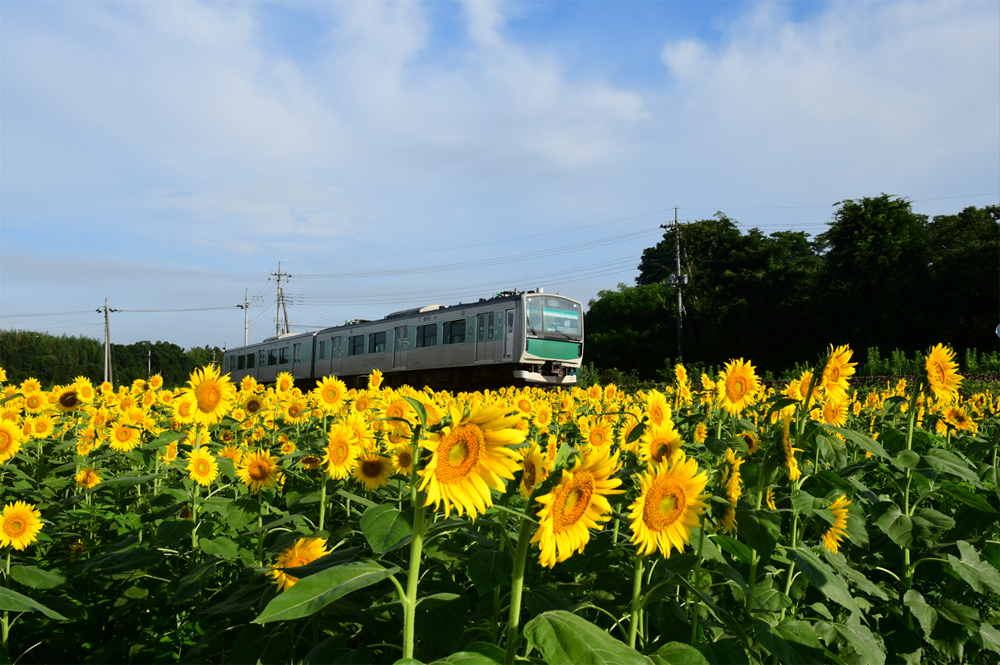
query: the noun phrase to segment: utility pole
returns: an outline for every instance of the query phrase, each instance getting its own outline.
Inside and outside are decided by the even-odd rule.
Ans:
[[[668,276],[669,285],[676,289],[677,345],[677,362],[681,362],[682,356],[683,313],[682,294],[682,285],[688,284],[688,275],[681,275],[680,244],[680,236],[678,214],[678,208],[675,206],[675,216],[673,227],[675,234],[675,273]],[[665,225],[659,227],[665,229],[671,228]]]
[[[243,309],[244,309],[245,318],[244,341],[244,346],[248,346],[248,309],[249,305],[248,296],[248,289],[245,289],[245,300]]]
[[[282,277],[287,279],[292,276],[281,271],[281,263],[279,262],[277,273],[272,272],[271,275],[275,277],[277,282],[277,300],[276,323],[276,336],[282,335],[280,326],[282,311],[284,314],[284,332],[287,333],[290,329],[288,319],[286,302],[281,284]]]
[[[147,373],[147,382],[151,377],[151,344],[148,342],[147,347],[148,356]]]
[[[106,297],[104,307],[94,310],[99,313],[104,312],[105,326],[104,357],[104,381],[108,382],[112,381],[111,353],[110,338],[109,312],[117,312],[117,310],[108,307],[108,300]]]

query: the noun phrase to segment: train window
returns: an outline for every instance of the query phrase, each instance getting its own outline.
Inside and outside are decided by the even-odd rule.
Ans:
[[[265,351],[263,350],[259,350],[258,353],[258,366],[263,367],[265,366]]]
[[[479,342],[484,342],[486,338],[486,322],[487,316],[484,314],[482,314],[477,317],[478,321],[477,340]]]
[[[368,353],[381,353],[385,352],[386,346],[386,331],[378,332],[369,334],[369,342]]]
[[[241,370],[245,369],[246,357],[247,356],[241,355],[239,357],[238,355],[237,366],[237,370]]]
[[[246,355],[246,368],[251,369],[255,367],[255,354],[252,352]]]
[[[301,362],[302,360],[301,344],[300,343],[296,344],[293,344],[293,362]]]
[[[288,347],[286,346],[279,349],[278,363],[280,365],[287,364],[289,360]]]
[[[464,343],[466,334],[465,328],[466,324],[465,318],[456,321],[446,322],[443,324],[442,343],[446,345]]]
[[[267,352],[267,366],[273,366],[278,364],[277,351],[276,349],[269,349]]]
[[[492,311],[488,314],[487,329],[487,340],[493,340],[495,336],[495,315]]]
[[[323,341],[319,341],[318,348],[318,359],[326,359],[326,344],[325,340],[321,340]]]
[[[365,336],[363,335],[349,337],[348,344],[348,355],[352,356],[364,354]]]
[[[436,346],[437,338],[437,323],[417,327],[416,348],[431,347]]]
[[[331,340],[331,358],[338,358],[343,355],[342,350],[342,337],[332,337]]]

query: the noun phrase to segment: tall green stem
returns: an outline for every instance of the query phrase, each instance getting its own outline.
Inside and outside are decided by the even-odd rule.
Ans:
[[[629,645],[635,649],[639,625],[641,621],[641,595],[644,557],[641,553],[636,553],[635,557],[634,568],[633,591],[631,609],[631,616],[629,634]]]
[[[906,450],[911,452],[917,409],[917,400],[923,384],[923,378],[917,380],[914,384],[908,409],[908,418],[906,438]],[[911,551],[909,547],[903,547],[903,562],[904,566],[902,583],[904,595],[912,586],[913,572],[911,565]],[[909,494],[912,477],[911,471],[908,467],[905,472],[904,491],[904,515],[910,516],[910,499]],[[908,607],[906,611],[908,626],[912,620]]]
[[[424,531],[424,519],[425,507],[418,504],[415,510],[413,534],[411,544],[408,576],[407,581],[406,598],[404,604],[404,631],[403,658],[413,658],[415,642],[415,615]]]
[[[319,531],[324,531],[325,517],[327,497],[327,485],[328,479],[324,473],[321,483],[321,497],[319,519]]]
[[[2,624],[0,624],[0,628],[2,628],[2,634],[0,634],[0,653],[5,653],[7,649],[10,627],[9,610],[4,610],[2,618]],[[8,547],[5,570],[4,583],[5,587],[10,574],[10,558],[11,560],[10,548]]]
[[[527,517],[521,517],[517,548],[515,553],[508,623],[506,632],[507,638],[504,665],[512,665],[519,645],[519,625],[524,576],[532,522]]]
[[[702,550],[704,539],[704,530],[706,525],[703,521],[699,529],[699,538],[696,553],[697,561],[692,581],[692,585],[696,588],[700,587],[700,581],[702,566]],[[697,645],[699,637],[699,607],[696,605],[692,622],[691,645]]]

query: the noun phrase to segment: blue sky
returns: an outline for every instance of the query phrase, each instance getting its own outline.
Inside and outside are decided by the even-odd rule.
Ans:
[[[677,205],[682,219],[702,219],[722,210],[748,228],[823,231],[837,201],[885,192],[909,197],[921,214],[944,214],[1000,200],[1000,5],[994,2],[533,2],[115,3],[6,1],[0,4],[0,327],[100,337],[103,298],[122,311],[112,316],[112,341],[165,340],[189,346],[242,343],[244,289],[252,295],[250,341],[273,334],[275,289],[268,276],[279,264],[291,275],[289,316],[296,330],[340,323],[347,317],[378,318],[396,309],[479,299],[502,289],[543,287],[585,301],[634,277],[642,250],[654,243]]]

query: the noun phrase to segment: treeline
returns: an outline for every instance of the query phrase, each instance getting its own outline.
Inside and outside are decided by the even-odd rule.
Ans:
[[[9,383],[19,383],[30,376],[38,379],[46,388],[71,382],[78,376],[88,377],[96,386],[103,381],[104,361],[104,343],[91,338],[12,330],[0,331],[0,367],[5,368]],[[171,388],[184,385],[194,369],[208,364],[214,359],[221,363],[223,352],[217,347],[196,347],[186,350],[172,343],[143,341],[132,344],[111,344],[114,385],[127,384],[139,378],[146,379],[150,373],[163,375],[165,386]]]
[[[682,287],[683,361],[708,367],[739,356],[776,372],[817,356],[828,343],[850,344],[858,361],[865,364],[867,349],[896,349],[896,362],[939,342],[952,346],[963,360],[997,349],[998,301],[1000,297],[1000,206],[968,207],[957,214],[929,217],[914,213],[907,199],[885,195],[841,202],[825,232],[812,238],[804,232],[786,231],[766,234],[755,228],[745,232],[724,213],[680,226],[681,272],[690,278]],[[676,271],[676,231],[671,227],[657,245],[643,251],[636,285],[600,292],[586,313],[586,360],[601,371],[612,368],[647,379],[660,379],[677,358],[676,292],[668,277]]]

